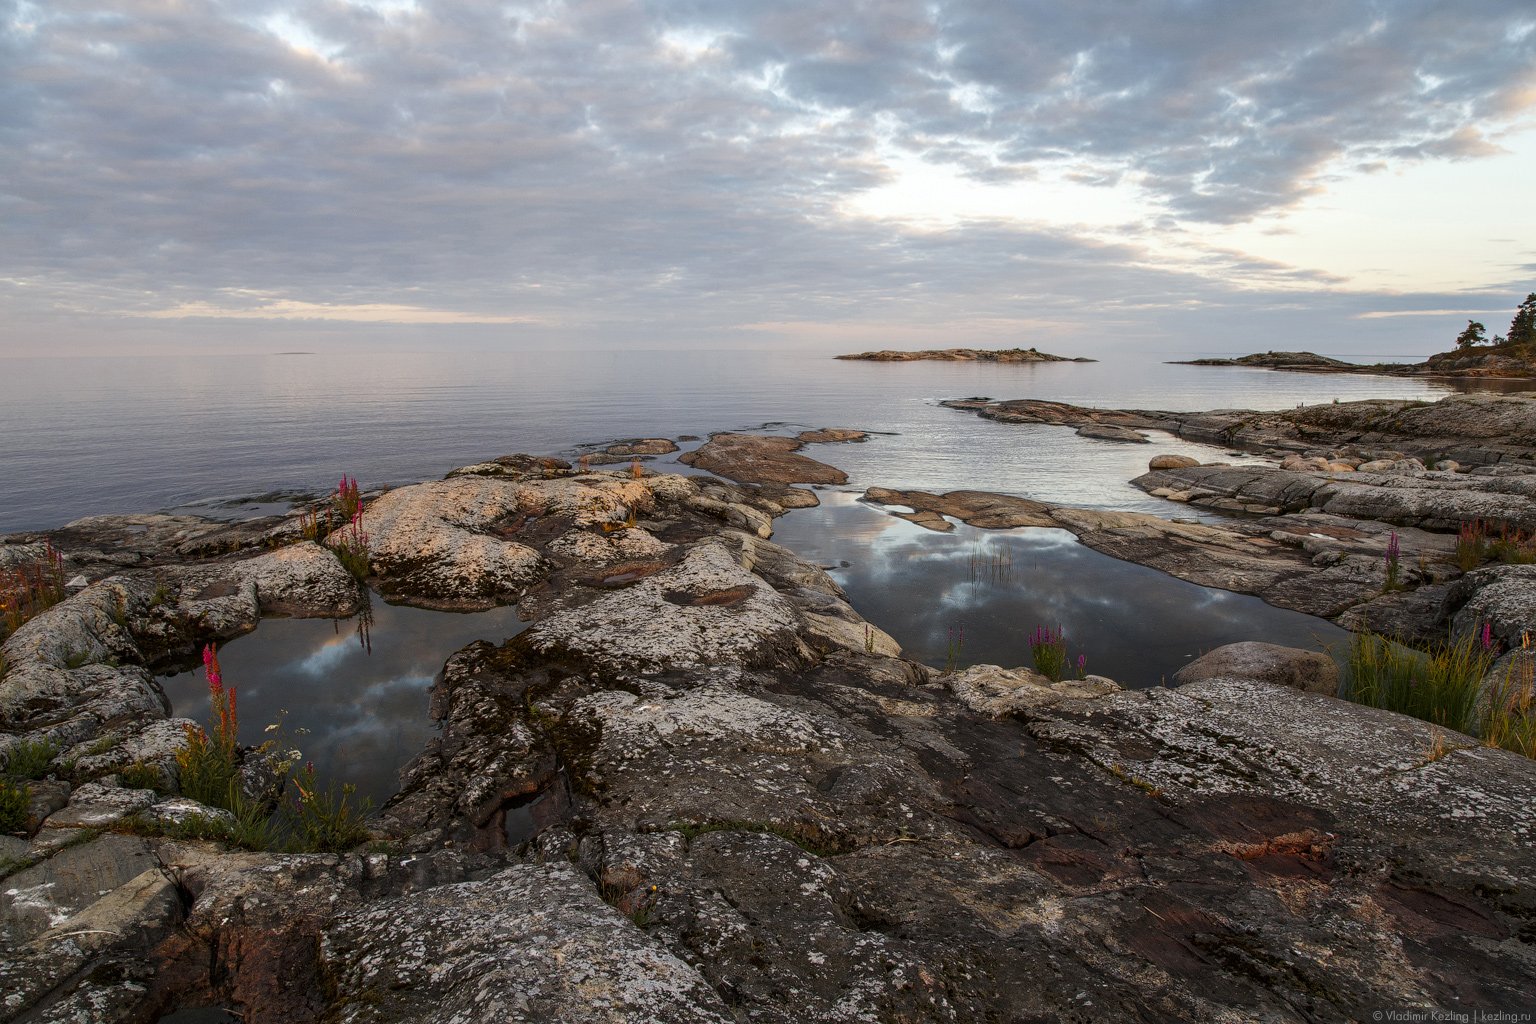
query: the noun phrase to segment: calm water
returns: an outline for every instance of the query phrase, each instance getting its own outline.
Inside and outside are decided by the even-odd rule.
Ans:
[[[1059,627],[1066,637],[1072,664],[1084,654],[1088,670],[1132,687],[1158,686],[1197,655],[1231,642],[1257,640],[1317,650],[1346,649],[1348,633],[1325,620],[1269,606],[1258,598],[1197,586],[1149,568],[1115,559],[1079,544],[1068,530],[1042,528],[990,531],[959,525],[953,533],[939,534],[908,523],[844,494],[817,508],[797,511],[780,520],[775,539],[828,568],[860,613],[895,637],[909,657],[935,667],[993,664],[1015,666],[1032,664],[1028,638],[1037,626]]]
[[[374,596],[366,646],[356,617],[338,622],[320,619],[264,619],[256,631],[229,642],[218,652],[224,680],[237,689],[241,743],[259,744],[270,737],[264,727],[281,720],[283,735],[315,763],[321,779],[357,785],[358,798],[370,797],[376,809],[397,789],[397,771],[423,748],[436,730],[429,713],[429,689],[450,654],[479,639],[499,643],[525,628],[511,607],[478,613],[456,614],[389,605]],[[159,679],[177,715],[205,722],[208,717],[207,681],[201,668]]]
[[[1434,398],[1449,392],[1440,384],[1360,376],[1325,376],[1164,365],[1151,359],[1013,366],[935,363],[881,364],[837,361],[820,354],[749,351],[237,356],[0,360],[0,532],[57,526],[77,516],[112,511],[150,511],[215,497],[241,497],[278,489],[327,490],[345,472],[370,485],[432,478],[457,465],[511,452],[562,453],[581,443],[627,436],[697,434],[780,421],[804,426],[844,425],[899,434],[899,438],[836,454],[856,482],[931,488],[981,487],[1096,506],[1124,507],[1136,494],[1123,481],[1144,466],[1147,447],[1085,441],[1060,428],[1012,429],[934,406],[937,400],[956,397],[1045,398],[1096,406],[1169,409],[1266,408],[1367,397]]]

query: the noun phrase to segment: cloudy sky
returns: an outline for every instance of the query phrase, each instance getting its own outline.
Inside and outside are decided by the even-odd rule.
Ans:
[[[0,0],[0,354],[439,346],[894,347],[1025,344],[1073,354],[1309,348],[1334,353],[1425,353],[1445,348],[1469,317],[1500,331],[1536,279],[1536,7],[1528,0],[1050,0],[1046,2],[703,0],[523,4],[462,0]]]

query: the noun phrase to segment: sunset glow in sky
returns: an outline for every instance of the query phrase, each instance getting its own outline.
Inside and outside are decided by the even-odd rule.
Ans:
[[[393,348],[1031,345],[1075,355],[1140,349],[1160,354],[1298,348],[1345,354],[1424,354],[1446,348],[1469,317],[1499,333],[1536,279],[1536,11],[1527,0],[1232,3],[1192,0],[979,3],[891,0],[831,5],[714,0],[513,4],[475,0],[0,0],[0,355]]]

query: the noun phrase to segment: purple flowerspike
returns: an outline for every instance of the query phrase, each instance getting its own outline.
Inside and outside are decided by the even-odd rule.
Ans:
[[[1483,624],[1481,639],[1482,645],[1485,650],[1492,649],[1493,643],[1491,628],[1491,622],[1485,621]]]

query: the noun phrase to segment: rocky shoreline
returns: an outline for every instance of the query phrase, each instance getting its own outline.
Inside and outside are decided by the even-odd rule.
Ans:
[[[24,745],[47,741],[56,753],[32,792],[27,834],[2,839],[0,1021],[148,1022],[175,1008],[228,1007],[250,1022],[844,1022],[1020,1020],[1347,1021],[1394,1009],[1511,1011],[1528,1005],[1536,964],[1536,764],[1407,717],[1338,700],[1317,655],[1240,644],[1188,666],[1176,687],[1127,692],[1104,678],[1054,684],[1030,670],[982,665],[947,674],[903,658],[895,641],[858,616],[830,576],[772,541],[773,519],[842,473],[799,453],[802,444],[859,440],[856,431],[826,431],[792,439],[718,434],[690,460],[713,477],[592,469],[554,459],[510,455],[371,497],[360,517],[373,560],[369,584],[391,600],[442,609],[515,603],[529,627],[502,645],[478,641],[449,658],[431,693],[441,733],[402,770],[400,792],[369,823],[370,841],[341,854],[279,854],[191,840],[174,826],[207,811],[177,795],[175,750],[183,734],[153,676],[273,614],[331,617],[354,610],[365,594],[326,545],[306,540],[300,513],[229,525],[188,516],[102,516],[0,542],[0,561],[12,566],[54,544],[84,586],[7,637],[0,688],[0,751],[9,767]],[[1170,432],[1307,463],[1267,468],[1165,465],[1137,483],[1174,500],[1251,513],[1218,526],[1069,508],[974,492],[867,491],[922,525],[1062,525],[1099,550],[1339,617],[1366,611],[1468,632],[1487,622],[1511,659],[1536,618],[1533,566],[1497,566],[1463,574],[1448,562],[1443,523],[1475,508],[1524,516],[1536,492],[1536,401],[1449,398],[1426,413],[1414,403],[1360,403],[1280,414],[1112,412],[1041,403],[954,403],[999,420]],[[1391,531],[1402,540],[1416,589],[1381,596],[1380,554]],[[661,447],[641,438],[596,450],[634,461]],[[129,765],[153,767],[156,787],[130,786]],[[1431,450],[1454,468],[1414,468]]]
[[[1322,373],[1353,373],[1389,376],[1461,378],[1536,379],[1536,367],[1528,360],[1500,350],[1479,350],[1475,348],[1435,354],[1420,363],[1409,364],[1397,363],[1357,364],[1305,351],[1256,353],[1236,358],[1210,358],[1174,361],[1174,365],[1259,367],[1277,370]]]

